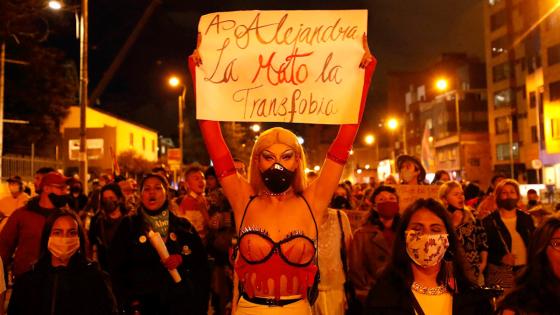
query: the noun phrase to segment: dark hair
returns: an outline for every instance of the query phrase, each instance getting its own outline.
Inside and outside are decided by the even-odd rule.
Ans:
[[[217,178],[215,170],[215,168],[211,166],[209,167],[208,167],[204,173],[205,177],[207,178],[209,177],[213,177]]]
[[[374,205],[375,205],[375,200],[376,196],[380,194],[382,192],[388,192],[393,194],[397,197],[397,201],[399,201],[399,197],[397,193],[395,188],[391,186],[381,185],[374,190],[370,198],[370,202]]]
[[[530,194],[537,194],[537,191],[534,189],[530,189],[527,191],[527,195]]]
[[[464,190],[465,200],[467,201],[481,196],[482,192],[479,185],[473,182],[469,182],[465,187]]]
[[[432,184],[439,184],[439,180],[440,181],[442,176],[445,174],[449,177],[450,177],[449,173],[447,171],[443,170],[437,170],[431,183]]]
[[[444,256],[440,270],[437,276],[437,280],[438,284],[448,286],[449,291],[454,291],[449,285],[450,276],[445,265],[450,264],[452,275],[456,282],[458,290],[463,290],[470,287],[474,284],[466,277],[462,252],[453,228],[450,215],[441,203],[432,198],[425,199],[420,198],[410,205],[404,212],[401,218],[401,222],[396,231],[391,260],[385,271],[394,275],[402,280],[405,286],[410,287],[413,282],[413,276],[411,266],[414,262],[409,257],[406,250],[406,239],[405,232],[413,215],[420,210],[427,209],[442,220],[447,231],[448,235],[449,246]]]
[[[62,217],[69,217],[78,223],[78,236],[80,240],[80,249],[71,257],[71,261],[80,261],[87,262],[86,244],[88,243],[87,236],[79,218],[74,212],[65,210],[58,209],[48,217],[44,225],[41,237],[40,246],[40,253],[37,265],[45,266],[51,264],[51,254],[48,248],[48,242],[53,226],[58,219]]]
[[[40,168],[34,173],[37,174],[45,175],[52,172],[55,172],[55,169],[51,167],[43,167],[41,168]]]
[[[557,304],[560,299],[560,278],[554,274],[547,255],[547,249],[554,233],[560,229],[560,217],[556,215],[547,219],[535,230],[530,242],[527,254],[527,266],[521,274],[516,279],[516,284],[512,292],[505,297],[500,308],[505,309],[511,308],[515,310],[524,310],[529,312],[557,310]],[[545,306],[545,310],[539,309],[530,309],[535,304],[527,302],[534,302],[537,301],[539,306]]]
[[[119,185],[115,183],[109,183],[101,188],[100,194],[102,198],[104,192],[108,190],[110,190],[118,197],[116,198],[123,199],[124,197],[124,196],[121,189]]]
[[[495,174],[491,179],[491,184],[494,185],[495,185],[495,181],[500,178],[502,178],[506,179],[508,177],[504,175],[506,174],[500,173],[497,174]]]

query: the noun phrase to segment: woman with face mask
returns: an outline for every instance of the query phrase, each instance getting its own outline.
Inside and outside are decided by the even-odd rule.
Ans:
[[[67,315],[81,314],[86,315],[117,314],[116,304],[105,274],[98,268],[97,264],[88,261],[86,257],[86,237],[77,217],[72,211],[57,211],[48,218],[45,224],[41,239],[40,258],[31,271],[20,276],[14,286],[8,309],[8,314],[48,314]]]
[[[465,259],[469,267],[467,271],[472,279],[476,281],[479,285],[483,285],[484,281],[482,273],[486,268],[488,253],[487,235],[481,221],[475,218],[470,208],[465,205],[465,196],[461,184],[456,181],[449,181],[441,185],[438,193],[440,200],[452,216],[452,221],[455,232],[464,252]]]
[[[483,224],[488,236],[488,266],[486,275],[487,285],[499,285],[505,288],[507,293],[513,284],[513,277],[510,273],[516,274],[523,269],[526,264],[528,259],[527,250],[531,237],[535,227],[531,216],[518,209],[518,205],[520,197],[519,183],[512,179],[506,179],[499,182],[495,188],[494,194],[496,205],[499,208],[483,219]]]
[[[386,265],[391,254],[396,229],[400,220],[399,209],[399,199],[394,187],[381,185],[375,189],[370,198],[373,208],[370,212],[368,220],[359,228],[354,233],[354,238],[351,244],[349,254],[349,276],[356,290],[357,296],[363,303],[369,291],[379,276],[380,272]]]
[[[140,186],[141,202],[135,214],[123,218],[116,231],[109,248],[109,258],[110,268],[120,308],[127,314],[156,314],[160,315],[183,314],[203,315],[207,313],[209,293],[209,283],[210,279],[207,253],[201,240],[193,225],[186,219],[178,217],[170,209],[169,185],[165,177],[157,173],[152,173],[144,176]],[[160,247],[167,250],[168,256],[162,256],[153,244],[156,232],[161,239]],[[112,208],[107,204],[105,208]]]
[[[404,211],[400,224],[395,234],[395,238],[391,261],[370,292],[366,301],[366,314],[403,314],[456,315],[471,314],[475,315],[491,314],[491,306],[489,301],[465,275],[463,268],[463,260],[449,215],[443,206],[436,200],[430,198],[417,200]]]
[[[331,146],[318,178],[308,185],[305,178],[306,160],[304,151],[295,134],[284,128],[272,128],[260,134],[252,150],[250,160],[248,181],[237,174],[231,154],[221,134],[219,121],[199,121],[206,146],[215,168],[216,174],[233,209],[238,237],[236,249],[235,271],[240,283],[240,297],[235,314],[311,314],[310,304],[314,300],[319,278],[316,259],[318,228],[339,182],[359,125],[355,124],[342,125],[336,138]],[[360,121],[371,79],[376,63],[367,46],[367,37],[363,36],[364,55],[360,64],[356,66],[356,75],[364,76],[360,113]],[[195,83],[197,68],[203,63],[196,49],[189,61],[190,73]]]

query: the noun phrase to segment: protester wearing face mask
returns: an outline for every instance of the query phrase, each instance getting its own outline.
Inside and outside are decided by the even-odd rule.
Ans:
[[[40,183],[39,188],[41,192],[39,196],[30,199],[25,206],[15,211],[10,217],[0,235],[0,255],[6,266],[13,263],[13,272],[17,282],[18,276],[31,269],[32,264],[36,261],[39,255],[41,232],[47,218],[57,209],[66,207],[68,199],[68,178],[56,172],[52,172],[43,176]]]
[[[57,211],[47,219],[42,233],[39,259],[32,270],[20,276],[14,286],[8,309],[8,314],[29,315],[33,314],[82,315],[95,315],[116,314],[116,304],[109,285],[104,276],[96,264],[87,260],[85,251],[86,243],[86,237],[77,217],[74,213],[67,211]]]
[[[394,187],[381,185],[375,189],[370,198],[373,208],[366,223],[355,231],[353,240],[350,247],[349,258],[349,276],[356,290],[357,296],[363,303],[369,291],[378,278],[381,271],[386,265],[391,254],[396,230],[400,220],[399,209],[399,199]]]
[[[504,275],[500,272],[509,268],[514,274],[518,273],[527,263],[527,249],[533,232],[535,228],[531,216],[518,209],[518,205],[520,197],[520,192],[518,183],[514,180],[510,179],[506,179],[497,184],[494,193],[495,200],[498,209],[483,219],[483,224],[488,236],[488,258],[487,285],[499,284],[507,289],[512,286],[511,280],[503,284],[493,282],[504,280]],[[501,275],[499,280],[495,275]]]
[[[81,181],[74,179],[70,181],[70,189],[69,200],[68,204],[70,209],[73,210],[76,214],[80,214],[85,208],[88,201],[87,196],[83,193],[83,189]]]
[[[418,185],[425,184],[425,180],[426,172],[419,159],[413,156],[409,155],[400,155],[397,159],[397,169],[399,173],[400,184],[413,185]]]
[[[389,264],[368,295],[365,314],[391,314],[468,315],[491,314],[491,306],[489,301],[466,276],[463,268],[462,257],[449,214],[439,202],[431,198],[417,200],[404,211],[401,222],[397,230],[391,260]]]
[[[10,194],[5,197],[0,199],[0,233],[7,220],[7,219],[15,210],[24,206],[27,202],[29,198],[27,194],[23,192],[23,183],[20,176],[11,176],[7,181]]]
[[[464,257],[468,265],[467,271],[470,277],[480,285],[484,285],[484,280],[482,274],[486,267],[487,262],[488,250],[487,235],[481,221],[475,218],[470,208],[465,206],[465,196],[461,184],[456,181],[449,181],[440,186],[439,193],[440,200],[452,216],[452,223],[456,234],[463,251]]]
[[[348,188],[343,184],[339,184],[333,195],[332,199],[330,203],[329,207],[335,209],[345,209],[349,210],[353,209],[352,202],[351,204],[352,200],[351,194]]]
[[[102,187],[100,193],[101,200],[100,203],[100,210],[91,220],[90,227],[88,235],[94,259],[99,262],[101,269],[111,274],[107,257],[114,235],[126,212],[124,205],[124,197],[118,184],[111,183]]]
[[[141,204],[134,215],[124,217],[116,232],[109,249],[110,268],[114,282],[114,287],[118,289],[117,295],[122,311],[134,314],[136,310],[142,314],[192,314],[201,315],[207,312],[209,292],[209,270],[207,254],[200,238],[195,229],[186,219],[177,217],[169,208],[168,183],[166,177],[153,173],[145,176],[140,185],[141,197]],[[162,259],[152,244],[152,240],[155,233],[159,234],[169,255]],[[179,279],[173,279],[169,271],[179,272]]]

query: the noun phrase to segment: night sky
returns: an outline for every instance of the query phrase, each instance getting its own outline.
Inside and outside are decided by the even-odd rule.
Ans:
[[[197,25],[200,16],[209,12],[251,9],[369,9],[368,34],[370,48],[379,61],[362,130],[370,129],[377,125],[378,120],[388,115],[385,102],[387,71],[410,71],[426,69],[442,52],[463,52],[483,58],[483,0],[381,0],[359,1],[210,1],[164,0],[152,16],[96,106],[158,130],[162,135],[176,137],[177,92],[166,86],[166,77],[173,72],[187,76],[186,57],[194,50]],[[143,13],[150,0],[96,0],[90,2],[90,91],[94,89],[99,80]],[[73,56],[77,56],[77,41],[71,39],[72,27],[69,33],[57,36],[69,38],[66,47]],[[187,115],[194,115],[191,93],[187,106]]]

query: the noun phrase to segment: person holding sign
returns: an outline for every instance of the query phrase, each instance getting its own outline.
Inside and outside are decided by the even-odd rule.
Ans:
[[[140,187],[141,195],[141,203],[135,215],[125,217],[116,232],[110,250],[110,261],[115,287],[121,290],[115,293],[124,312],[134,314],[138,312],[142,314],[192,314],[201,315],[207,312],[209,292],[209,269],[206,251],[194,227],[185,219],[177,217],[173,212],[169,211],[168,183],[165,177],[156,173],[145,175]]]
[[[232,156],[222,136],[219,121],[200,120],[199,123],[206,146],[225,194],[232,206],[239,238],[236,247],[237,258],[235,264],[235,270],[241,286],[240,297],[235,314],[311,314],[310,303],[316,288],[318,277],[316,257],[317,251],[317,220],[323,218],[341,175],[359,126],[376,61],[369,51],[365,34],[362,40],[364,52],[362,60],[355,70],[356,74],[364,77],[358,123],[341,125],[337,136],[330,148],[318,178],[307,186],[305,175],[306,158],[302,147],[294,133],[286,129],[277,127],[263,132],[256,141],[250,157],[248,182],[236,172]],[[193,81],[197,83],[196,68],[204,61],[197,49],[189,58],[189,66]]]

